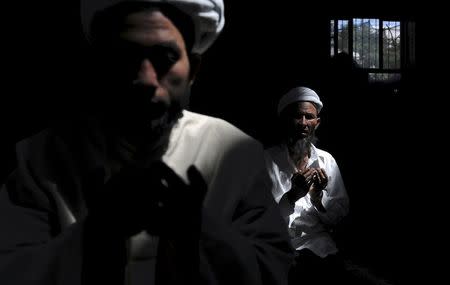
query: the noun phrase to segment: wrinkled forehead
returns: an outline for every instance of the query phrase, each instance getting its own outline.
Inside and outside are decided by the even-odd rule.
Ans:
[[[308,101],[298,101],[291,103],[284,109],[280,115],[282,116],[280,117],[295,117],[296,115],[303,114],[312,114],[316,116],[318,115],[317,108],[316,104],[312,102]]]

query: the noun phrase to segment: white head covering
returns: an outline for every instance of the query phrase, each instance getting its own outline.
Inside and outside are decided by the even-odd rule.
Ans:
[[[295,87],[288,92],[284,95],[281,98],[278,105],[278,109],[277,110],[279,115],[289,104],[296,102],[306,101],[311,102],[316,104],[317,108],[317,111],[319,114],[323,106],[323,104],[319,97],[315,91],[309,88],[305,87]]]
[[[97,12],[120,3],[127,2],[137,2],[160,3],[168,4],[177,8],[191,17],[194,23],[195,33],[195,39],[192,51],[194,53],[202,54],[204,52],[210,47],[224,27],[224,5],[223,0],[81,0],[81,19],[84,32],[89,41],[91,38],[91,24],[95,14]]]

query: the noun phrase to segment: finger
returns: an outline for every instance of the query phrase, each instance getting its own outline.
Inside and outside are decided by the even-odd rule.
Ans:
[[[315,172],[316,171],[312,168],[308,168],[303,175],[306,177],[304,178],[308,178],[312,176]]]
[[[313,182],[317,182],[318,180],[318,176],[319,176],[316,169],[312,169],[311,175],[311,179]]]
[[[318,170],[317,168],[318,176],[319,174],[322,179],[326,179],[327,177],[325,170],[323,168],[319,168]]]
[[[308,185],[310,185],[314,182],[315,178],[315,176],[313,172],[311,173],[309,173],[306,178],[306,181]]]
[[[294,174],[291,179],[291,183],[296,187],[304,187],[305,183],[306,185],[306,180],[304,176],[298,172]]]
[[[197,212],[195,223],[200,227],[202,220],[201,215],[202,217],[202,207],[203,203],[207,190],[207,185],[201,174],[195,166],[192,165],[188,168],[187,173],[188,179],[190,183],[190,187],[189,187],[191,191],[190,195],[194,198],[193,204],[197,206],[196,212]]]
[[[192,165],[188,168],[187,173],[190,184],[190,188],[194,190],[198,198],[199,197],[202,201],[207,191],[207,185],[203,177],[197,168],[193,165]]]
[[[323,179],[321,175],[319,174],[315,174],[314,176],[314,180],[316,183],[320,185],[323,181]]]
[[[316,168],[315,171],[313,174],[313,178],[316,182],[317,181],[320,179],[320,174],[318,170]]]
[[[153,163],[151,167],[152,172],[160,184],[164,186],[166,188],[170,190],[182,189],[187,187],[186,183],[185,183],[179,175],[165,163],[161,161],[160,161]]]

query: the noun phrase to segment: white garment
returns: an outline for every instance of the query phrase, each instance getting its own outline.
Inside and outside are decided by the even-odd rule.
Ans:
[[[323,192],[322,202],[327,212],[320,212],[312,205],[309,193],[295,202],[294,212],[290,214],[288,208],[292,209],[292,206],[284,194],[291,189],[291,178],[296,171],[296,168],[289,155],[287,147],[284,143],[270,148],[265,151],[267,164],[271,179],[276,186],[273,189],[273,195],[280,208],[281,212],[289,216],[283,216],[288,223],[292,245],[297,251],[305,248],[309,249],[317,255],[321,257],[336,253],[338,250],[329,232],[332,227],[341,221],[342,218],[347,215],[349,206],[349,201],[348,197],[339,168],[333,156],[329,153],[323,150],[317,148],[313,145],[311,149],[311,156],[308,161],[307,167],[319,167],[324,169],[328,177],[328,183],[326,188]]]
[[[85,193],[103,190],[95,181],[105,180],[110,161],[107,150],[111,143],[102,132],[91,130],[92,123],[77,122],[73,126],[46,130],[17,144],[17,168],[0,189],[0,284],[5,285],[13,284],[30,285],[82,285],[84,254],[83,245],[90,200]],[[266,170],[262,145],[230,124],[220,119],[184,111],[183,116],[174,127],[163,161],[188,183],[186,170],[193,164],[202,175],[208,187],[203,203],[201,239],[199,245],[201,276],[208,285],[235,284],[259,285],[263,283],[281,285],[286,284],[289,267],[293,260],[293,254],[288,235],[277,206],[271,195],[272,182]],[[126,285],[154,284],[156,258],[158,238],[143,232],[131,238],[126,275]],[[182,208],[176,213],[179,217],[170,224],[179,235],[183,237],[184,214]],[[106,268],[116,261],[98,259],[99,273],[104,274]],[[110,233],[105,233],[101,238],[107,239]]]
[[[260,147],[245,134],[224,120],[190,112],[185,110],[182,117],[177,123],[171,133],[168,148],[162,160],[188,184],[187,170],[192,164],[198,169],[211,191],[224,194],[223,201],[227,200],[227,195],[231,195],[229,189],[237,190],[242,193],[247,185],[256,178],[247,174],[259,175],[258,171],[252,171],[238,170],[243,166],[242,161],[246,161],[248,165],[254,169],[258,169],[254,156],[255,151],[249,151],[249,147],[254,149]],[[154,274],[150,273],[155,271],[158,237],[149,235],[144,231],[131,238],[131,252],[128,267],[130,284],[154,284]],[[237,140],[242,142],[239,148],[235,147]],[[208,194],[204,201],[208,203]],[[259,189],[262,191],[270,189]]]

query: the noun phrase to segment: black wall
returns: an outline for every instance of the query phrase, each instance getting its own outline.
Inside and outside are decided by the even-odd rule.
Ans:
[[[419,166],[421,154],[424,150],[429,126],[419,118],[423,112],[422,76],[428,28],[434,27],[426,18],[424,8],[391,3],[391,10],[385,11],[386,7],[360,8],[346,4],[326,8],[324,3],[305,5],[283,0],[257,6],[229,0],[227,12],[227,27],[218,42],[206,57],[210,59],[198,79],[197,92],[192,97],[192,107],[198,111],[226,118],[268,146],[274,142],[277,99],[292,87],[303,83],[318,91],[324,102],[321,125],[318,132],[319,146],[331,152],[339,163],[351,200],[351,213],[337,232],[338,244],[345,253],[357,263],[367,266],[371,271],[398,284],[411,284],[423,277],[428,261],[424,256],[422,227],[427,221],[423,194],[428,188],[422,176],[423,167]],[[417,66],[407,71],[401,83],[394,87],[369,85],[357,75],[345,70],[331,70],[328,55],[328,27],[330,16],[384,17],[395,16],[417,22],[416,48]]]
[[[425,221],[421,197],[427,186],[420,178],[420,154],[426,146],[419,134],[428,131],[417,120],[422,84],[423,66],[427,55],[427,32],[433,25],[427,20],[429,10],[410,5],[392,4],[388,12],[385,7],[357,7],[353,4],[333,5],[322,3],[305,5],[286,0],[270,1],[234,1],[226,0],[226,29],[211,49],[206,53],[192,94],[191,105],[192,110],[226,119],[267,145],[274,142],[276,102],[279,97],[296,84],[305,84],[317,89],[325,104],[319,134],[319,146],[331,152],[339,163],[351,200],[351,213],[338,234],[339,247],[356,261],[368,266],[381,275],[401,284],[407,284],[416,278],[426,262],[418,251],[421,238],[421,224]],[[83,43],[78,23],[78,8],[75,1],[65,3],[28,1],[31,3],[2,4],[7,28],[2,37],[3,85],[0,100],[0,127],[3,135],[0,143],[1,173],[3,178],[13,167],[13,148],[15,142],[38,131],[69,105],[63,99],[78,93],[79,72],[83,73]],[[365,16],[370,17],[399,16],[417,21],[417,64],[395,94],[391,89],[374,88],[359,84],[355,78],[329,80],[328,31],[329,16]]]

